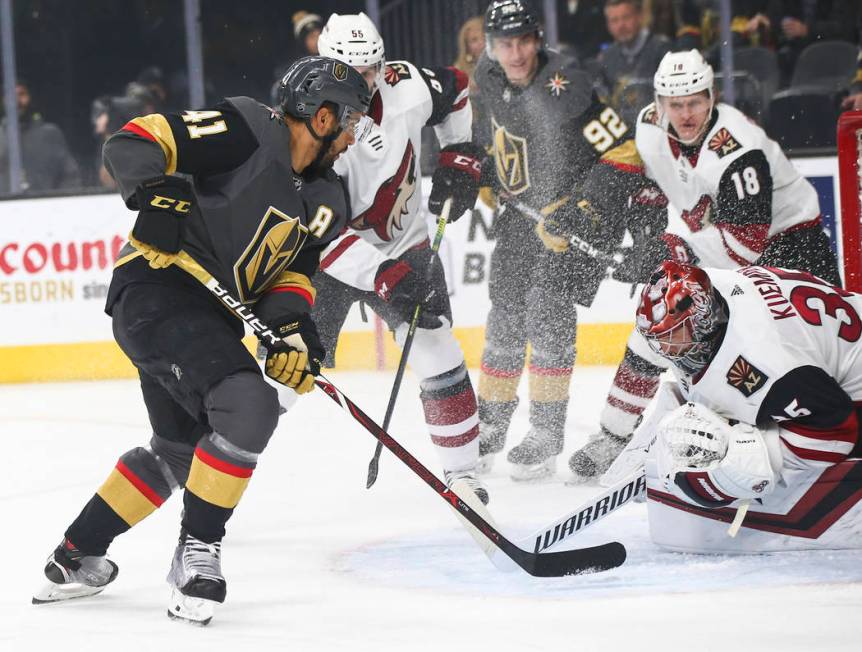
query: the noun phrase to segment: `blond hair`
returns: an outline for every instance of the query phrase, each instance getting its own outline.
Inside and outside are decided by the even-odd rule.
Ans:
[[[471,78],[477,62],[469,53],[467,47],[467,39],[468,33],[474,29],[483,32],[483,16],[475,16],[464,22],[459,31],[458,36],[458,54],[454,63],[454,67],[464,72]]]

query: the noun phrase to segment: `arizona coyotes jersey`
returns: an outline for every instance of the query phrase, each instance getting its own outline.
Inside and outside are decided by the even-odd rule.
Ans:
[[[723,416],[761,426],[776,421],[782,428],[781,441],[785,457],[795,457],[804,462],[838,463],[847,457],[859,443],[862,397],[862,296],[830,285],[804,272],[751,266],[733,270],[706,269],[711,281],[727,305],[729,317],[725,334],[717,352],[706,368],[694,377],[680,377],[680,385],[686,399],[704,404]]]
[[[332,171],[326,178],[304,179],[294,173],[291,164],[289,127],[270,109],[248,97],[228,98],[210,110],[137,117],[109,139],[105,147],[105,164],[116,180],[128,206],[136,209],[134,190],[144,180],[176,172],[191,175],[195,197],[194,209],[185,221],[183,250],[247,305],[266,297],[257,310],[262,318],[277,316],[285,310],[285,305],[310,307],[315,293],[309,279],[317,267],[322,249],[342,230],[348,209],[342,187]],[[117,263],[108,299],[108,311],[124,285],[131,282],[156,282],[177,281],[193,285],[198,282],[175,266],[155,271],[127,244]]]
[[[335,169],[348,185],[352,215],[349,224],[351,230],[331,246],[321,262],[321,269],[343,282],[365,290],[373,290],[376,268],[386,259],[395,258],[428,238],[427,226],[422,209],[420,157],[422,127],[433,126],[441,146],[471,141],[472,121],[467,75],[453,68],[430,69],[418,67],[406,61],[392,61],[386,65],[382,79],[372,99],[368,114],[373,123],[367,133],[335,162]]]
[[[660,126],[655,104],[645,107],[638,116],[635,139],[638,151],[644,163],[646,176],[656,182],[668,200],[668,233],[679,237],[689,246],[701,265],[729,268],[755,263],[770,238],[793,227],[818,224],[820,217],[818,198],[815,189],[795,169],[776,143],[760,128],[734,107],[720,103],[716,107],[705,137],[699,147],[682,146]]]

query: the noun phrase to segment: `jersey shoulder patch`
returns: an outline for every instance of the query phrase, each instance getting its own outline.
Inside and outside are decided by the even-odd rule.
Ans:
[[[571,81],[564,75],[562,71],[557,70],[548,78],[544,85],[550,95],[558,98],[568,91],[571,84]]]
[[[658,124],[658,116],[655,104],[653,103],[643,109],[640,118],[640,122],[645,124],[656,125]]]
[[[727,373],[726,377],[728,384],[740,391],[747,398],[751,396],[765,385],[768,380],[768,376],[740,355],[731,366]]]
[[[742,146],[726,127],[722,127],[711,137],[708,143],[708,149],[716,153],[719,158],[721,158],[736,151],[742,147]]]
[[[393,87],[402,81],[407,80],[412,78],[412,73],[409,64],[403,61],[391,61],[386,64],[384,71],[384,80],[386,84]]]

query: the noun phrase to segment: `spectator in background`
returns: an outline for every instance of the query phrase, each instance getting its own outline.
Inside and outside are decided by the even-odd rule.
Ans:
[[[102,162],[102,147],[105,141],[114,133],[135,117],[146,115],[156,112],[157,99],[152,96],[147,88],[136,82],[132,82],[127,85],[125,94],[121,96],[103,96],[96,98],[93,102],[91,110],[91,120],[93,127],[93,131],[97,144],[95,155],[95,168],[97,172],[99,186],[107,188],[116,188],[115,181],[105,168]]]
[[[476,16],[465,21],[458,33],[458,55],[454,63],[454,67],[466,73],[470,79],[470,89],[471,99],[476,90],[473,74],[478,60],[485,48],[485,39],[483,29],[483,16]]]
[[[302,56],[319,54],[317,42],[323,26],[323,21],[319,15],[305,11],[298,11],[293,14],[292,19],[294,30],[294,37],[300,42],[303,52]]]
[[[632,126],[641,108],[652,102],[652,78],[662,58],[671,48],[671,42],[664,36],[654,34],[645,26],[640,0],[606,0],[605,13],[608,31],[615,41],[599,55],[599,90],[609,105],[616,109],[626,123]],[[643,81],[643,85],[629,85],[634,81]]]
[[[170,96],[163,71],[159,66],[150,66],[140,72],[134,83],[139,85],[147,90],[153,108],[152,113],[164,113],[174,111],[170,106]]]
[[[470,101],[473,113],[473,131],[474,141],[487,148],[490,142],[490,123],[481,102],[479,89],[475,82],[474,73],[478,61],[485,50],[484,16],[475,16],[464,22],[459,31],[458,38],[458,55],[453,65],[457,69],[467,74],[469,78]],[[431,163],[436,162],[439,154],[439,147],[433,127],[424,127],[423,132],[423,156],[427,157],[422,167],[424,175],[427,168],[432,167]],[[483,202],[493,208],[497,204],[489,187],[482,187],[479,192]]]
[[[293,33],[298,47],[293,50],[288,59],[276,65],[273,72],[274,80],[270,88],[270,104],[275,107],[278,103],[278,92],[282,77],[285,72],[291,65],[295,59],[310,55],[318,56],[318,42],[324,23],[320,15],[302,10],[296,12],[292,15]]]
[[[777,50],[782,77],[782,86],[789,83],[798,56],[805,47],[819,40],[842,40],[857,43],[857,15],[859,11],[859,0],[785,0],[781,2],[772,2],[768,18]]]
[[[610,43],[611,37],[607,31],[603,12],[604,0],[558,0],[557,7],[557,13],[559,24],[560,51],[566,50],[566,54],[575,58],[583,64],[596,58],[600,51]]]
[[[23,172],[20,188],[10,190],[8,177],[9,157],[6,136],[6,118],[0,122],[0,194],[32,193],[53,190],[80,188],[81,182],[79,166],[69,151],[65,137],[57,125],[44,121],[40,113],[33,108],[29,85],[20,78],[16,86],[17,104]]]
[[[684,51],[703,48],[702,27],[701,25],[705,1],[701,0],[644,0],[642,8],[644,24],[655,34],[664,36],[674,42],[673,50]]]

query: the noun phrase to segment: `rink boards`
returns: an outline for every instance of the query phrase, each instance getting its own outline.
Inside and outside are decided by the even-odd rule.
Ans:
[[[132,365],[113,342],[110,319],[102,312],[113,260],[124,241],[136,214],[126,209],[117,195],[104,195],[0,201],[0,315],[0,382],[20,382],[133,377]],[[493,212],[480,202],[476,210],[447,227],[441,253],[448,279],[457,335],[462,345],[469,366],[478,366],[483,344],[485,319],[490,307],[486,285],[493,242],[489,229]],[[605,280],[593,305],[578,312],[577,364],[616,364],[621,358],[631,328],[635,302],[631,286]],[[346,320],[337,355],[339,369],[378,369],[397,364],[397,351],[384,325],[368,310],[366,323],[356,306]],[[795,159],[800,171],[812,180],[820,195],[824,224],[839,255],[840,239],[837,198],[837,164],[834,158]],[[427,194],[429,179],[423,179],[423,192]]]

